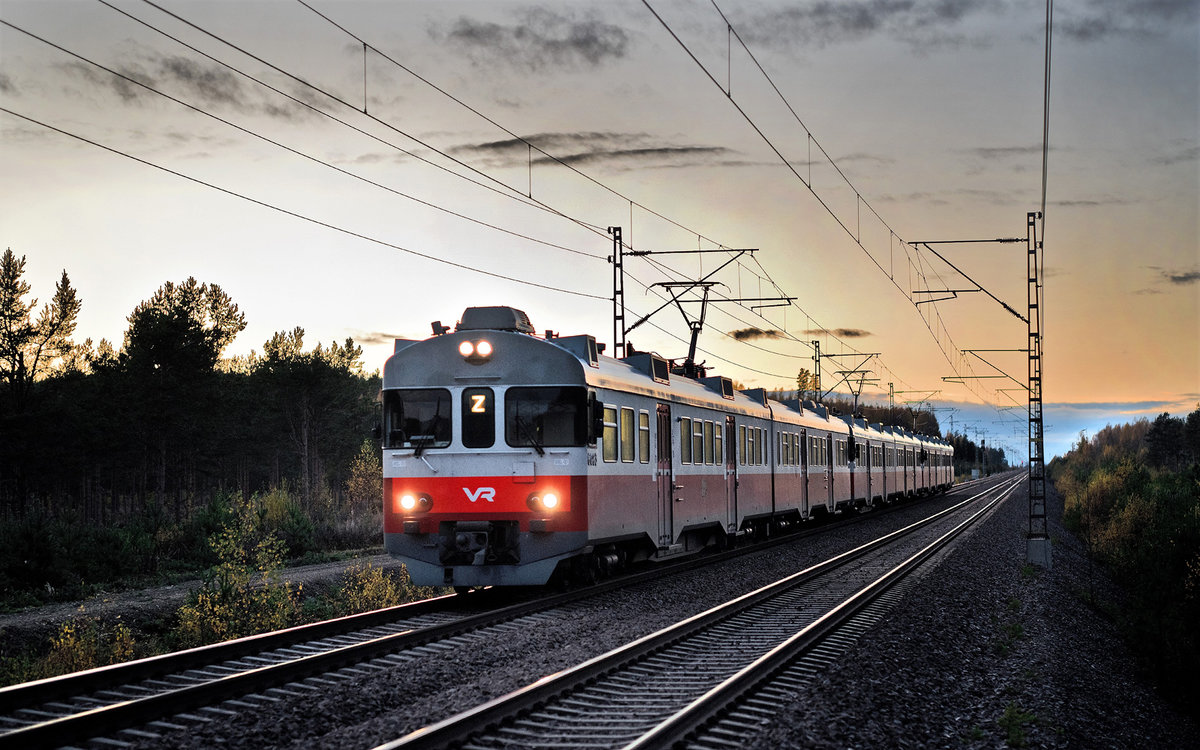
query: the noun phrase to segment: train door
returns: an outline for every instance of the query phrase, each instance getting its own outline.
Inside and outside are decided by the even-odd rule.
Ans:
[[[807,431],[801,429],[799,440],[799,456],[801,488],[801,515],[806,518],[810,515],[810,495],[808,482],[809,468],[809,447]]]
[[[727,503],[727,531],[732,534],[737,532],[738,527],[737,490],[738,486],[736,424],[734,416],[727,416],[724,435],[725,472]]]
[[[670,408],[669,404],[657,404],[657,468],[656,472],[659,507],[659,530],[658,547],[668,548],[674,541],[673,524],[674,487],[672,445],[673,434]]]
[[[836,457],[834,439],[832,434],[825,438],[826,446],[826,464],[827,480],[826,484],[828,492],[825,501],[826,507],[832,511],[836,508],[835,491],[835,484],[836,474],[834,465]]]

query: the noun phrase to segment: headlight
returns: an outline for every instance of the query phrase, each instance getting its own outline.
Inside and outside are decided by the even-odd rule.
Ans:
[[[459,344],[458,349],[459,353],[469,363],[479,365],[489,360],[495,350],[488,340],[480,340],[475,342],[469,341],[463,341]]]
[[[547,492],[543,493],[533,492],[527,498],[527,504],[532,511],[539,512],[545,512],[554,510],[559,506],[560,500],[554,492]]]
[[[394,513],[399,514],[403,513],[422,512],[429,512],[432,508],[433,502],[431,497],[425,493],[413,494],[415,493],[405,493],[394,500]]]

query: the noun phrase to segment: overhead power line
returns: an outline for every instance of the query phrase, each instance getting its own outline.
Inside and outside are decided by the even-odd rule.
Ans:
[[[726,246],[641,203],[590,175],[571,163],[547,151],[536,143],[513,131],[479,109],[456,96],[385,52],[345,24],[337,21],[305,0],[297,0],[297,2],[362,46],[364,50],[371,50],[383,59],[504,133],[516,142],[525,144],[531,154],[535,151],[547,160],[562,166],[586,180],[628,203],[631,208],[636,207],[676,227],[697,235],[698,239],[706,240],[724,249]],[[782,294],[782,290],[756,258],[755,263],[763,273],[759,278],[766,281]],[[851,346],[824,327],[817,325],[833,339],[850,351],[858,352]],[[683,275],[659,263],[659,269],[673,278],[682,279]],[[794,306],[811,321],[813,317],[793,302]],[[756,273],[739,261],[739,268]],[[648,289],[652,287],[639,280],[639,284]],[[807,341],[792,337],[796,341],[808,345]],[[143,0],[149,4],[154,5],[150,0]],[[767,319],[755,313],[761,319]]]
[[[477,268],[411,249],[332,224],[235,191],[155,163],[116,148],[63,129],[10,109],[0,106],[0,111],[46,129],[172,175],[271,210],[359,239],[448,266],[493,278],[564,294],[599,300],[608,300],[606,297],[556,287]]]
[[[969,375],[972,371],[970,363],[960,354],[935,304],[928,305],[937,321],[936,325],[924,314],[911,295],[896,280],[894,274],[885,268],[863,243],[861,229],[861,209],[864,205],[889,233],[889,239],[900,237],[863,197],[812,134],[754,54],[714,0],[712,4],[726,26],[731,37],[736,39],[807,136],[810,147],[815,144],[822,155],[853,192],[859,213],[856,231],[852,231],[850,226],[817,191],[812,180],[804,177],[733,96],[732,89],[722,86],[718,79],[647,0],[642,3],[707,77],[725,96],[727,100],[778,158],[786,169],[804,185],[818,202],[851,239],[915,307],[945,359],[957,375]],[[909,255],[909,266],[925,281],[926,275],[921,263],[920,250],[915,248],[916,262]],[[985,396],[967,385],[966,387],[986,402],[991,403]],[[948,345],[943,343],[939,330],[946,338]]]

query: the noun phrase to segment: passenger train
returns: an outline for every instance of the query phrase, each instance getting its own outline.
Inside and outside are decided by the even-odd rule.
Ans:
[[[588,579],[634,561],[663,560],[786,528],[811,517],[947,489],[953,484],[952,446],[941,440],[830,413],[812,401],[775,401],[762,389],[736,391],[729,377],[686,377],[667,360],[646,351],[617,359],[605,356],[593,335],[538,337],[525,312],[507,307],[468,307],[454,331],[435,322],[433,337],[420,341],[398,339],[383,373],[384,530],[386,551],[404,562],[415,584],[467,588],[486,585],[543,585],[555,577]]]

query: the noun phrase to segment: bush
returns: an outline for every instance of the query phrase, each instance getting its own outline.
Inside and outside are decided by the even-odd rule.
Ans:
[[[1103,430],[1090,441],[1083,439],[1069,454],[1051,463],[1050,476],[1064,500],[1064,522],[1084,540],[1091,556],[1110,570],[1114,578],[1130,592],[1133,606],[1118,615],[1130,641],[1172,695],[1195,714],[1200,696],[1200,641],[1194,624],[1200,621],[1200,468],[1192,451],[1176,451],[1177,443],[1163,444],[1160,433],[1162,417],[1153,426],[1146,422]],[[1171,461],[1159,459],[1160,469],[1146,465],[1154,453],[1170,455]],[[1200,409],[1188,421],[1200,421]],[[1192,464],[1181,464],[1190,456]]]
[[[293,589],[290,583],[282,581],[280,571],[283,562],[285,545],[267,529],[256,503],[252,501],[237,504],[229,524],[209,538],[209,545],[218,561],[205,575],[201,587],[179,611],[176,635],[182,646],[197,646],[246,636],[260,632],[285,628],[293,624],[298,617],[300,588]]]

